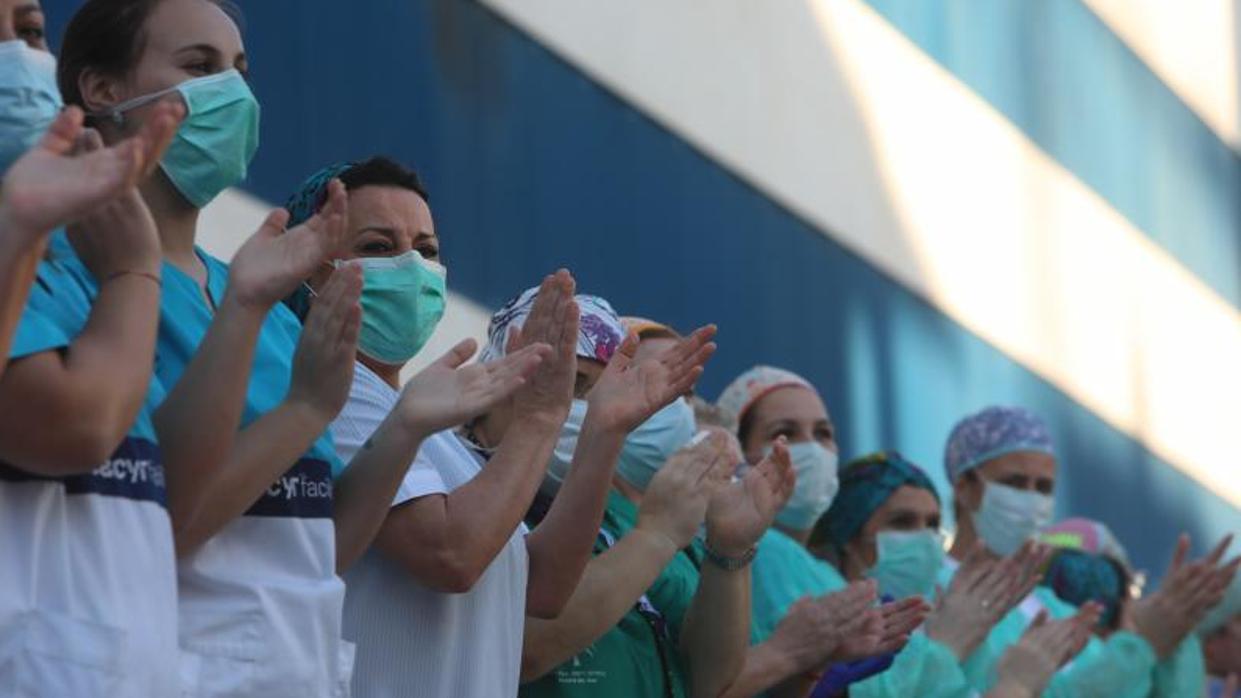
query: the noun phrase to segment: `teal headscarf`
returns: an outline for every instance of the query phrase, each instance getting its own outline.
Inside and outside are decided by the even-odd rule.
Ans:
[[[327,186],[331,180],[340,176],[359,163],[346,161],[334,163],[321,169],[306,179],[295,193],[289,197],[284,206],[290,215],[287,227],[291,228],[307,221],[321,208],[325,201]],[[304,320],[309,310],[310,302],[309,288],[304,284],[283,301],[298,318]]]
[[[811,536],[811,546],[829,543],[839,551],[862,530],[869,519],[901,486],[911,486],[925,489],[940,501],[934,485],[925,472],[895,451],[881,451],[851,461],[840,471],[840,488],[830,508],[817,522]]]
[[[1041,583],[1053,590],[1058,598],[1079,607],[1091,600],[1103,606],[1103,613],[1098,623],[1099,627],[1113,630],[1118,627],[1121,606],[1128,594],[1128,576],[1121,564],[1108,556],[1070,548],[1060,548],[1052,559]]]

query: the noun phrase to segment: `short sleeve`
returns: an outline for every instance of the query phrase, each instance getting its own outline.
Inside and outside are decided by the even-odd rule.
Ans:
[[[70,295],[81,295],[76,280],[54,263],[42,262],[15,332],[8,357],[14,359],[69,346],[85,322],[85,318],[73,318],[72,314],[81,304],[81,299],[63,297]]]
[[[420,450],[418,455],[406,474],[394,498],[392,505],[394,507],[420,497],[437,494],[445,494],[449,491],[444,480],[438,470],[429,458],[424,457],[424,451]]]

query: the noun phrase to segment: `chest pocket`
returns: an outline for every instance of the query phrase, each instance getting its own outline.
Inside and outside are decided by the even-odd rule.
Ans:
[[[121,664],[125,651],[126,635],[124,630],[52,611],[38,609],[22,613],[8,629],[0,633],[0,694],[22,698],[60,698],[84,696],[107,698],[123,696]]]

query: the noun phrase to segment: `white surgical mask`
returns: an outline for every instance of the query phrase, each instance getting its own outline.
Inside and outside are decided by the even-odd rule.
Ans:
[[[1001,556],[1008,556],[1015,552],[1028,540],[1034,537],[1037,532],[1051,522],[1054,512],[1054,498],[1037,492],[1022,490],[991,481],[984,481],[984,491],[980,508],[973,515],[975,529],[989,550]]]
[[[839,488],[838,469],[838,455],[814,441],[789,444],[788,450],[796,476],[795,489],[787,504],[776,516],[776,522],[789,529],[796,531],[806,531],[812,529],[817,520],[828,510]],[[769,445],[763,453],[766,458],[773,450]]]
[[[56,60],[50,53],[30,48],[23,40],[0,42],[0,175],[4,172],[31,147],[35,144],[55,118],[63,105],[56,81]]]
[[[587,412],[588,405],[585,400],[573,399],[568,417],[562,427],[558,441],[553,451],[540,491],[546,496],[555,497],[567,476]]]

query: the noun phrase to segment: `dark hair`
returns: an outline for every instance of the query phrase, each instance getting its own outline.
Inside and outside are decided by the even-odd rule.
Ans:
[[[753,430],[753,425],[755,409],[758,400],[745,411],[738,421],[737,437],[744,451],[746,444],[749,434]]]
[[[145,25],[153,11],[164,0],[87,0],[72,17],[62,39],[58,64],[57,81],[65,104],[86,107],[78,84],[82,73],[89,69],[113,76],[124,76],[134,68],[146,45]],[[241,11],[231,0],[205,0],[219,6],[241,29],[243,25]]]
[[[390,157],[377,155],[352,165],[338,176],[348,192],[366,186],[393,186],[413,191],[429,204],[429,195],[418,174]]]

